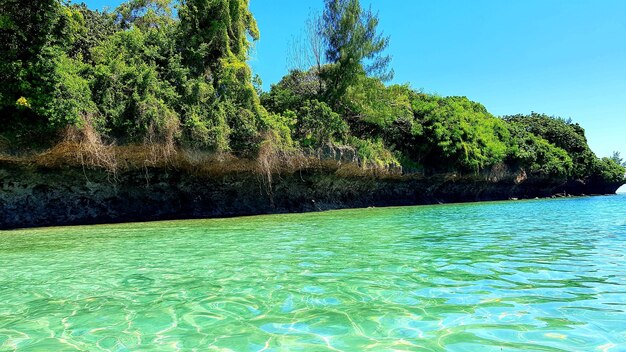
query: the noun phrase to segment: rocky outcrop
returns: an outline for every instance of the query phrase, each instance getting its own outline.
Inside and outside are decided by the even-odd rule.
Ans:
[[[2,162],[0,166],[0,229],[26,227],[193,218],[203,218],[275,213],[319,211],[333,209],[377,206],[390,206],[545,197],[556,195],[608,194],[616,191],[621,185],[591,184],[546,179],[520,178],[519,174],[502,175],[498,177],[443,175],[427,177],[417,175],[384,177],[372,174],[348,175],[339,168],[311,168],[273,176],[271,184],[261,174],[250,172],[226,172],[218,174],[200,175],[173,169],[144,168],[120,172],[114,176],[101,169],[84,169],[80,167],[48,168],[26,164]]]

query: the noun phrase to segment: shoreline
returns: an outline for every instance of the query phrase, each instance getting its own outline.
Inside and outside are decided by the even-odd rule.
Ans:
[[[352,208],[338,208],[322,210],[316,210],[301,212],[282,212],[266,213],[246,215],[237,215],[217,217],[182,218],[160,219],[154,220],[113,222],[94,223],[59,225],[49,225],[30,227],[0,228],[0,233],[15,232],[33,230],[39,230],[54,229],[60,227],[78,227],[101,226],[131,225],[154,224],[169,222],[181,222],[192,221],[215,220],[241,219],[261,217],[276,215],[292,215],[317,214],[334,212],[381,209],[389,209],[411,207],[449,206],[475,204],[503,203],[512,202],[556,200],[561,200],[591,198],[621,196],[626,196],[626,193],[615,193],[613,194],[574,195],[569,195],[565,197],[549,197],[535,198],[513,199],[489,200],[458,202],[403,205],[375,206]]]
[[[0,163],[0,230],[58,226],[220,218],[275,214],[316,212],[330,210],[496,201],[575,196],[613,194],[622,185],[593,184],[557,179],[529,177],[520,182],[519,175],[512,173],[501,174],[497,177],[488,174],[470,175],[443,174],[430,176],[416,175],[346,174],[345,169],[351,165],[338,163],[268,174],[240,171],[225,171],[215,174],[196,174],[173,168],[148,168],[127,170],[116,174],[116,181],[103,169],[68,166],[51,168],[19,163]]]

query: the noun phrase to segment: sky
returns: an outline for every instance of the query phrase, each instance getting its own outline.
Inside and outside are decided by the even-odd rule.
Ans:
[[[584,128],[592,150],[600,157],[609,156],[616,150],[626,157],[626,0],[535,0],[513,1],[487,0],[362,0],[363,6],[371,6],[379,15],[379,29],[391,38],[387,53],[393,57],[392,66],[395,71],[394,83],[409,83],[412,87],[444,96],[461,95],[482,103],[492,113],[499,116],[533,111],[572,119]],[[250,62],[254,72],[261,76],[266,90],[288,72],[287,57],[292,38],[302,32],[306,20],[310,12],[323,9],[323,0],[249,0],[262,36],[252,50]],[[121,0],[84,0],[90,8],[115,8]]]

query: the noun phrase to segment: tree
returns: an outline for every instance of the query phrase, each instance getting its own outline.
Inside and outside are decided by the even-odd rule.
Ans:
[[[198,87],[208,84],[212,86],[211,96],[205,96],[205,107],[199,107],[199,111],[210,109],[213,113],[205,113],[204,123],[208,126],[220,126],[221,136],[230,135],[230,147],[236,150],[253,150],[259,131],[266,124],[263,120],[266,114],[262,111],[257,93],[252,82],[252,73],[246,62],[251,44],[249,38],[256,40],[260,37],[256,22],[249,9],[248,0],[184,0],[179,7],[179,45],[182,49],[183,64],[189,69],[189,75],[198,81]],[[208,92],[207,88],[201,90]]]
[[[287,110],[296,111],[307,101],[316,99],[317,95],[317,82],[315,73],[310,70],[305,72],[297,70],[294,70],[282,78],[280,82],[271,86],[270,92],[261,94],[261,100],[264,107],[270,111],[276,113],[281,113]]]
[[[623,166],[615,161],[614,159],[605,157],[606,158],[599,158],[594,161],[593,171],[591,175],[591,179],[598,179],[604,183],[608,183],[623,184],[626,180],[626,167]]]
[[[367,10],[362,9],[359,0],[326,0],[326,5],[323,15],[323,25],[321,30],[326,46],[326,59],[332,64],[324,74],[328,80],[328,100],[336,106],[348,88],[355,83],[359,76],[364,74],[376,77],[384,81],[392,80],[394,71],[388,68],[392,57],[382,54],[389,44],[389,38],[377,32],[377,28],[379,21],[377,15],[372,12],[371,8]]]
[[[326,49],[322,33],[323,29],[323,18],[318,12],[311,12],[305,23],[305,27],[303,33],[299,36],[293,38],[289,44],[290,52],[288,53],[287,62],[289,70],[294,71],[309,72],[313,74],[317,77],[317,95],[321,94],[324,89],[324,84],[321,75],[322,67],[327,63],[325,53]]]
[[[326,104],[313,99],[312,101],[306,101],[297,113],[297,121],[294,130],[294,134],[301,142],[303,146],[319,147],[339,140],[344,136],[348,129],[345,121]]]
[[[610,159],[612,159],[616,163],[618,164],[626,167],[626,162],[621,156],[620,152],[618,151],[614,151]]]
[[[117,20],[122,28],[127,29],[135,26],[143,30],[151,28],[157,28],[173,24],[171,0],[131,0],[120,5],[116,10],[117,16]]]
[[[0,4],[0,82],[0,108],[12,107],[19,98],[25,98],[33,109],[40,109],[50,98],[54,85],[54,59],[61,54],[57,47],[65,41],[67,18],[63,13],[61,3],[57,0],[28,1],[4,0]]]
[[[412,114],[411,104],[409,100],[409,94],[410,90],[407,86],[397,85],[393,85],[386,87],[383,82],[375,78],[360,76],[354,84],[347,89],[345,97],[345,106],[351,115],[367,123],[385,127],[398,120],[411,118]]]
[[[248,35],[255,41],[260,37],[257,25],[249,9],[248,0],[183,0],[179,9],[181,37],[182,45],[185,49],[188,63],[196,75],[216,74],[223,59],[243,63],[247,60],[250,46]]]
[[[114,16],[110,13],[91,10],[83,3],[79,5],[77,4],[70,5],[73,11],[83,18],[83,28],[76,33],[76,37],[71,47],[68,52],[68,56],[75,59],[80,58],[83,62],[93,64],[91,50],[116,32],[120,30],[119,26],[114,21]]]
[[[573,164],[572,159],[566,151],[552,144],[543,138],[527,131],[523,125],[515,122],[506,123],[510,133],[508,150],[507,163],[515,167],[519,167],[532,174],[537,174],[542,176],[561,177],[567,177],[571,175]]]

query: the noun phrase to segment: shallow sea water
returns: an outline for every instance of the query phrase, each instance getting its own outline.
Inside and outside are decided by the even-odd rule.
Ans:
[[[144,351],[363,351],[626,351],[626,195],[604,197],[354,210],[227,219],[52,228],[0,232],[0,351]]]

